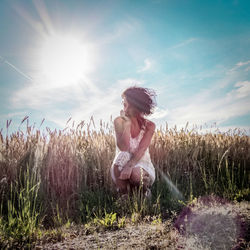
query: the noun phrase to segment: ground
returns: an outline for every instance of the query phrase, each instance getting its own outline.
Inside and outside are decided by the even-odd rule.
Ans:
[[[181,249],[200,249],[198,243],[193,241],[192,242],[184,235],[180,235],[173,225],[178,216],[173,216],[172,218],[164,221],[156,220],[153,223],[152,219],[145,218],[139,222],[133,223],[131,221],[126,222],[125,227],[117,230],[99,230],[95,231],[87,230],[84,225],[72,225],[68,228],[62,229],[64,237],[57,242],[50,241],[52,242],[40,243],[36,245],[35,249]],[[244,201],[233,205],[233,208],[241,217],[245,231],[245,235],[241,243],[238,242],[237,248],[233,249],[246,249],[250,247],[249,241],[250,219],[250,202]],[[203,235],[199,234],[198,235],[202,241],[205,236],[207,241],[209,236],[203,231]],[[232,218],[232,210],[228,209],[227,214],[228,218]],[[223,249],[221,245],[217,244],[217,249]],[[213,216],[218,216],[220,212],[217,214],[212,211]],[[200,220],[205,216],[200,216],[195,219]],[[212,249],[208,244],[205,249]],[[225,244],[229,244],[228,239]],[[207,221],[206,226],[210,224]],[[224,235],[229,237],[232,235]],[[220,242],[223,239],[219,238]]]

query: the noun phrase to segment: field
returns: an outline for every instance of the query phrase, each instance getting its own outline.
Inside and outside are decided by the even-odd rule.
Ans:
[[[140,190],[132,195],[130,200],[124,201],[118,197],[109,172],[115,153],[115,137],[112,124],[100,122],[100,130],[90,129],[90,124],[83,122],[69,126],[62,130],[51,131],[47,126],[45,132],[29,125],[27,116],[21,122],[26,124],[26,132],[18,131],[4,137],[0,132],[0,248],[73,249],[97,248],[112,249],[136,248],[141,249],[177,249],[181,248],[198,249],[227,249],[244,249],[249,247],[249,223],[250,177],[249,173],[250,161],[250,138],[238,129],[222,132],[202,134],[196,129],[190,130],[186,127],[179,131],[175,128],[157,129],[152,139],[149,149],[153,165],[156,169],[156,180],[152,187],[152,199],[148,200],[142,196]],[[12,121],[7,121],[6,130],[10,127]]]

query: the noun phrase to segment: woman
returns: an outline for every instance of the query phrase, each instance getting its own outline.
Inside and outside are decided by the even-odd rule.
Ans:
[[[124,109],[120,111],[120,115],[114,119],[114,125],[116,136],[116,155],[110,170],[112,178],[118,191],[122,194],[128,194],[130,188],[131,189],[137,188],[142,185],[144,194],[147,196],[151,195],[150,187],[151,187],[155,179],[155,170],[150,158],[149,147],[151,140],[155,130],[155,123],[144,118],[144,115],[151,115],[156,104],[154,100],[156,95],[154,91],[147,88],[133,86],[125,90],[122,94]]]

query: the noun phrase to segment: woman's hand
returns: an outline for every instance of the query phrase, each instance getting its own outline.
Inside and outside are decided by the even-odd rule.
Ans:
[[[120,174],[119,179],[122,180],[130,179],[131,174],[132,172],[132,168],[127,166],[126,168],[125,166]]]
[[[132,171],[132,166],[131,162],[127,162],[124,166],[123,169],[120,174],[119,179],[124,180],[129,179],[131,175]]]
[[[122,111],[121,109],[120,114],[120,115],[125,122],[124,121],[125,126],[130,126],[131,124],[131,119],[127,116],[126,115],[123,109]]]

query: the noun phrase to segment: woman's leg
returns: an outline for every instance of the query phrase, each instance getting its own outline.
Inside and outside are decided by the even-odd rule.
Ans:
[[[138,187],[143,184],[143,191],[145,192],[149,186],[150,182],[150,177],[147,171],[142,168],[138,166],[139,167],[134,167],[132,171],[131,176],[129,180],[131,184],[135,187]]]
[[[119,178],[121,171],[119,171],[118,166],[119,165],[114,165],[114,173],[116,180],[116,185],[118,189],[119,187],[119,192],[122,194],[127,194],[128,192],[128,185],[130,185],[130,184],[129,180],[123,180],[119,179]]]

